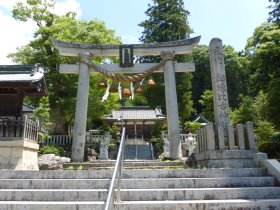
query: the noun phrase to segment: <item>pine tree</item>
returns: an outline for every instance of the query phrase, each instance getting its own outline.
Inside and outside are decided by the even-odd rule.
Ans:
[[[189,35],[192,31],[189,26],[187,18],[190,13],[184,9],[184,4],[183,0],[153,0],[153,4],[148,4],[149,7],[145,13],[149,18],[138,25],[143,28],[142,35],[139,40],[144,43],[161,42],[165,42],[172,41],[189,38]],[[190,116],[192,111],[191,88],[191,80],[192,76],[188,73],[176,73],[177,94],[178,100],[180,120],[184,120]],[[146,95],[149,105],[154,106],[161,106],[164,111],[165,109],[165,100],[163,76],[162,74],[154,74],[153,77],[157,83],[157,87],[151,90],[147,91]],[[140,62],[157,62],[161,59],[158,57],[145,57],[140,59]],[[175,60],[179,62],[183,62],[187,60],[187,56],[183,55],[179,56],[176,56]]]

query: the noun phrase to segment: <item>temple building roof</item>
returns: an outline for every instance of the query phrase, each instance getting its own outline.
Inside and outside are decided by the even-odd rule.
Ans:
[[[135,106],[131,107],[122,107],[118,110],[113,110],[111,114],[105,117],[105,120],[112,121],[124,120],[125,121],[137,121],[137,120],[141,121],[145,121],[152,120],[152,121],[159,120],[166,120],[166,117],[162,115],[161,110],[157,108],[155,109],[150,108],[152,107],[144,106]]]
[[[44,68],[40,65],[37,64],[33,65],[0,65],[0,116],[8,116],[21,117],[23,109],[22,111],[23,100],[25,96],[44,96],[48,94],[44,76]]]
[[[44,70],[42,66],[37,64],[35,65],[0,65],[0,95],[5,94],[5,95],[10,94],[22,94],[26,96],[27,95],[47,95],[47,90],[44,77]]]

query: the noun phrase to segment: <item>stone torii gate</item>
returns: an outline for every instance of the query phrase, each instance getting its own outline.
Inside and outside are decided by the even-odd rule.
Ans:
[[[69,74],[79,74],[76,107],[74,128],[73,133],[72,156],[71,155],[72,161],[83,161],[84,155],[87,113],[88,105],[89,85],[90,73],[98,73],[97,68],[99,68],[109,73],[142,73],[158,64],[152,63],[147,63],[135,64],[131,67],[122,68],[119,64],[110,64],[90,65],[90,60],[95,56],[102,56],[106,57],[111,56],[118,56],[119,54],[120,45],[107,45],[85,44],[73,43],[60,41],[52,39],[52,42],[59,51],[60,55],[69,56],[77,56],[81,59],[79,65],[71,64],[61,64],[59,69],[60,73]],[[194,63],[178,63],[172,59],[178,54],[184,54],[189,53],[193,50],[193,45],[198,44],[200,36],[189,39],[162,43],[137,44],[129,45],[133,50],[134,56],[161,56],[164,62],[157,70],[157,72],[164,72],[166,100],[168,131],[168,136],[170,143],[170,158],[176,159],[181,157],[181,151],[180,134],[178,112],[177,96],[176,91],[175,72],[193,72],[195,69]]]

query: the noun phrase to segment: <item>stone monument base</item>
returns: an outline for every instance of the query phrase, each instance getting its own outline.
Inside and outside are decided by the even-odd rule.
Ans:
[[[39,170],[38,167],[38,155],[37,153],[39,149],[39,144],[33,141],[26,139],[19,138],[19,139],[10,140],[6,141],[0,141],[0,169],[26,170]]]
[[[219,150],[215,151],[208,151],[202,152],[196,155],[196,160],[198,165],[209,168],[248,168],[255,167],[256,165],[254,161],[255,153],[255,152],[248,150]]]

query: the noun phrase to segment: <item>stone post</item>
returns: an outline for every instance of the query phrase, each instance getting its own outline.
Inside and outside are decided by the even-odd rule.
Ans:
[[[227,125],[230,124],[229,109],[228,99],[227,86],[225,70],[224,58],[222,41],[218,38],[213,38],[210,42],[209,48],[210,50],[210,61],[211,69],[212,87],[213,93],[214,107],[215,121],[216,125],[219,125],[223,126],[225,132],[224,133],[227,145],[228,147],[228,138]]]
[[[179,126],[178,107],[177,98],[176,87],[175,74],[173,58],[174,58],[174,53],[170,51],[166,51],[161,53],[162,58],[166,61],[164,65],[164,77],[165,83],[166,105],[167,114],[168,134],[168,138],[170,147],[169,154],[171,159],[177,159],[182,157],[181,152],[180,130]]]
[[[73,134],[72,153],[71,157],[72,161],[83,161],[84,159],[84,150],[85,144],[86,128],[87,114],[88,104],[89,86],[90,74],[90,70],[88,65],[90,57],[92,56],[90,53],[86,52],[80,54],[79,76],[78,83],[77,98],[76,105],[75,118]]]

